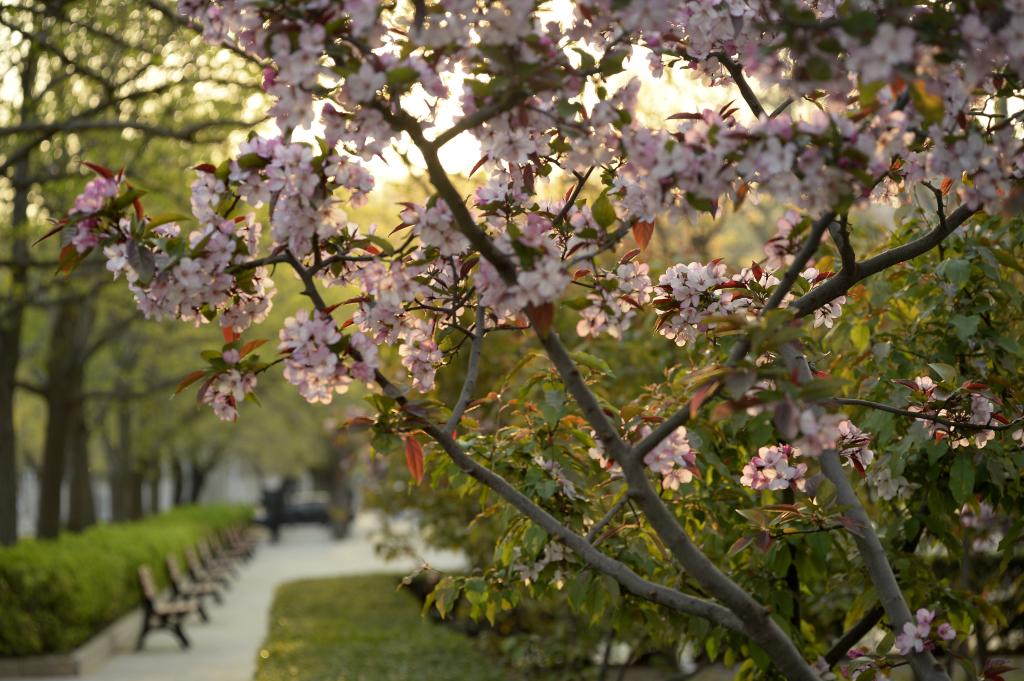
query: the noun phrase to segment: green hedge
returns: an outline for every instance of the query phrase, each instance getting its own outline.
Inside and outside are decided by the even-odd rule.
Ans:
[[[184,506],[138,522],[98,525],[78,534],[62,534],[57,540],[25,540],[12,547],[0,549],[0,656],[19,656],[68,651],[83,643],[93,634],[139,603],[141,595],[137,579],[137,567],[143,564],[150,565],[160,586],[166,583],[165,556],[170,553],[181,555],[199,539],[218,529],[249,521],[251,508],[236,505]]]
[[[419,601],[407,590],[396,591],[400,576],[371,575],[291,582],[278,588],[272,608],[270,631],[260,653],[255,681],[464,681],[509,681],[508,671],[501,661],[491,659],[467,637],[447,626],[433,623],[421,616]]]

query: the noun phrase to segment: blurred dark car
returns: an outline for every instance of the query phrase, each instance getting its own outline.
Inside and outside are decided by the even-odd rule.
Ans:
[[[283,522],[292,524],[303,523],[318,523],[327,524],[331,522],[329,508],[329,495],[325,492],[313,491],[298,492],[290,496],[285,506]]]

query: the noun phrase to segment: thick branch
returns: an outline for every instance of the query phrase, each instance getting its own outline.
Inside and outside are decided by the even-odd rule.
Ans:
[[[740,91],[741,95],[755,117],[759,118],[764,117],[766,113],[764,108],[743,74],[742,67],[724,52],[714,53],[714,55],[728,72],[736,84]]]
[[[854,535],[854,539],[882,605],[895,631],[900,632],[905,625],[914,621],[909,608],[903,596],[884,549],[864,508],[849,482],[840,462],[839,455],[835,450],[828,450],[821,455],[821,464],[824,475],[836,486],[838,502],[847,508],[846,514],[860,526]],[[918,653],[910,653],[910,663],[919,681],[950,681],[948,676],[928,650]]]
[[[800,316],[805,316],[829,302],[842,295],[859,282],[886,269],[919,256],[934,248],[980,209],[962,206],[947,217],[944,225],[940,224],[927,234],[915,240],[858,263],[856,268],[848,274],[844,271],[822,283],[794,302],[789,306]]]

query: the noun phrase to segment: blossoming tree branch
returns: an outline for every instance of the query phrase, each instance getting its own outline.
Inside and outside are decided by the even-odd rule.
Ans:
[[[196,165],[190,219],[149,215],[125,173],[100,168],[59,225],[64,272],[95,251],[128,286],[145,317],[219,326],[227,343],[184,381],[221,419],[234,420],[264,371],[277,370],[310,402],[325,404],[357,382],[371,387],[377,414],[368,421],[419,479],[454,485],[472,477],[528,519],[499,544],[482,613],[507,607],[511,585],[560,589],[571,574],[584,602],[611,584],[673,625],[730,652],[796,681],[822,678],[841,661],[857,674],[909,664],[919,679],[949,678],[936,656],[961,656],[973,621],[946,591],[931,590],[915,546],[978,526],[1020,495],[1021,396],[991,343],[961,363],[894,360],[885,344],[839,338],[845,314],[873,315],[864,289],[885,281],[895,311],[902,292],[938,273],[983,287],[1023,272],[1013,259],[1020,231],[1011,226],[1024,175],[1020,114],[1009,111],[1024,77],[1024,6],[1016,3],[587,1],[556,8],[545,2],[182,0],[178,9],[212,42],[243,50],[262,64],[279,136],[251,136],[228,163]],[[679,231],[702,215],[738,209],[745,202],[764,201],[789,208],[759,262],[734,271],[721,261],[679,263],[655,273],[644,257],[657,222]],[[363,204],[376,184],[366,162],[396,144],[414,152],[435,192],[425,204],[404,201],[392,234],[349,222],[345,207]],[[625,60],[645,59],[654,79],[668,69],[696,74],[705,90],[729,92],[736,105],[682,111],[652,126],[636,116],[641,83],[626,72]],[[530,381],[546,398],[510,403],[500,386],[477,385],[489,341],[531,334],[548,362]],[[587,346],[644,335],[658,336],[675,357],[662,382],[625,395],[617,389],[612,365],[636,358],[591,354]],[[309,301],[278,329],[277,357],[267,361],[250,329],[266,321],[280,271],[295,272]],[[826,627],[830,582],[811,564],[849,568],[863,586],[864,616],[846,633]],[[443,146],[471,135],[483,151],[467,196],[440,158]],[[457,357],[465,361],[464,382],[453,405],[436,400],[437,371]],[[955,326],[966,344],[981,325],[1012,324],[1011,311],[998,308]],[[824,369],[855,361],[880,381],[844,381]],[[869,225],[865,208],[897,208],[891,233]],[[503,425],[489,428],[469,414],[498,405]],[[919,352],[953,334],[945,327],[919,338]],[[876,625],[889,634],[871,646],[854,647]],[[557,177],[571,186],[559,200],[543,198]],[[754,84],[781,92],[775,108],[760,99]],[[993,465],[976,474],[974,455],[986,446]],[[849,414],[885,427],[876,435],[856,425]],[[323,132],[311,143],[292,134],[311,127]],[[453,122],[441,123],[441,105],[458,111]],[[943,520],[922,521],[921,504]],[[763,576],[780,560],[780,581]],[[978,248],[995,254],[982,266]],[[524,358],[519,377],[536,365]]]

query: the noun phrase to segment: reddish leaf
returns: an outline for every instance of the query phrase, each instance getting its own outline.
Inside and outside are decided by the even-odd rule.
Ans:
[[[654,231],[654,227],[653,223],[640,220],[633,223],[631,228],[634,239],[641,250],[646,250]]]
[[[353,324],[353,318],[349,318],[343,322],[339,328],[341,330],[342,330]]]
[[[66,244],[60,252],[58,263],[58,272],[67,275],[75,268],[80,260],[79,255],[72,244]]]
[[[228,327],[222,327],[222,334],[224,339],[226,343],[231,343],[237,340],[240,336],[232,328]]]
[[[65,225],[63,221],[61,221],[53,228],[47,232],[33,243],[32,246],[34,246],[47,239],[59,233],[63,229]]]
[[[581,268],[574,273],[572,277],[573,281],[578,281],[578,280],[587,276],[591,274],[590,270],[585,268]]]
[[[359,426],[372,425],[376,422],[374,420],[368,417],[364,416],[358,416],[348,419],[345,423],[345,427]]]
[[[174,394],[176,395],[180,393],[188,387],[206,375],[206,370],[197,370],[188,374],[177,386]]]
[[[667,120],[702,120],[701,114],[697,113],[693,113],[681,112],[669,116]]]
[[[702,404],[716,391],[719,386],[719,381],[716,380],[706,384],[697,390],[690,402],[689,409],[691,419],[695,418]]]
[[[197,394],[197,404],[202,404],[205,395],[209,389],[212,384],[214,380],[221,372],[216,372],[209,376],[209,377],[199,390]]]
[[[216,167],[209,163],[203,163],[197,165],[193,167],[193,170],[212,174],[216,172]]]
[[[414,481],[418,485],[422,482],[424,475],[424,457],[422,448],[415,436],[410,434],[404,437],[405,452],[407,467]]]
[[[733,543],[728,552],[728,556],[732,556],[740,552],[752,543],[754,539],[754,536],[745,536],[738,539]]]
[[[460,277],[465,278],[472,269],[479,261],[479,256],[473,255],[466,259],[462,264],[460,268]]]
[[[838,520],[845,529],[858,536],[862,536],[861,527],[859,523],[854,519],[844,515],[839,515]]]
[[[982,391],[990,389],[986,384],[975,382],[971,382],[969,381],[964,383],[962,387],[969,390],[978,390]]]
[[[88,162],[83,162],[83,164],[92,170],[99,175],[105,178],[109,179],[113,179],[114,175],[113,171],[101,165]]]
[[[758,532],[754,540],[756,548],[763,553],[767,552],[771,547],[773,540],[769,531],[765,530],[764,531]]]
[[[738,210],[743,204],[749,191],[749,185],[745,182],[741,182],[736,190],[736,197],[735,208]]]
[[[254,339],[245,344],[241,349],[239,354],[240,358],[244,358],[247,355],[267,342],[267,339]]]
[[[639,249],[634,249],[627,252],[620,260],[620,264],[625,264],[633,260],[636,256],[640,254],[641,250]]]
[[[469,176],[471,176],[489,159],[489,155],[484,155],[473,167],[470,171]]]
[[[527,307],[527,314],[532,324],[542,338],[546,338],[554,319],[554,305],[551,303],[547,303],[537,306],[531,306]]]
[[[952,179],[948,177],[944,177],[942,181],[940,186],[940,190],[943,195],[948,195],[953,185]]]

